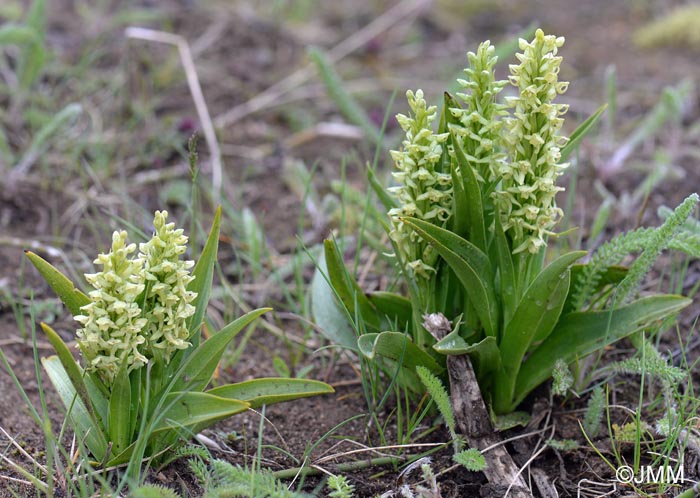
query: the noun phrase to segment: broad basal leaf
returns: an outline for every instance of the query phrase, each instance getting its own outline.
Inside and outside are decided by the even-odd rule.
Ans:
[[[89,393],[83,378],[83,371],[75,361],[68,347],[54,330],[47,324],[41,322],[41,328],[46,334],[49,341],[53,347],[68,379],[72,383],[73,389],[90,415],[93,424],[98,427],[102,427],[102,424],[98,420],[95,413],[91,396],[98,396],[99,391]],[[105,431],[102,428],[101,432]]]
[[[362,335],[358,340],[358,346],[363,355],[372,361],[378,356],[387,358],[397,362],[411,370],[420,365],[424,366],[433,372],[439,374],[443,369],[434,358],[414,344],[409,337],[405,333],[387,331],[379,333],[370,333]]]
[[[129,446],[132,433],[131,426],[131,408],[132,410],[131,397],[132,391],[127,370],[123,364],[115,378],[109,402],[109,418],[108,429],[110,440],[113,444],[113,450],[114,454],[119,454]]]
[[[374,309],[365,295],[353,278],[349,275],[345,267],[343,259],[334,240],[328,239],[324,241],[324,251],[326,267],[328,271],[328,277],[333,288],[337,296],[342,302],[352,317],[355,317],[358,311],[360,316],[371,329],[378,330],[379,324],[379,320]]]
[[[516,408],[526,395],[550,377],[555,363],[559,358],[570,364],[576,357],[584,357],[624,337],[644,329],[653,321],[660,320],[681,310],[693,301],[684,297],[673,295],[658,295],[643,298],[616,310],[588,312],[573,312],[561,317],[560,321],[547,339],[532,353],[521,367],[516,384],[512,409]]]
[[[311,284],[311,307],[314,321],[324,336],[334,344],[357,352],[357,336],[350,323],[346,311],[341,308],[336,299],[333,290],[324,276],[328,274],[324,254],[318,262],[318,267],[315,271]]]
[[[499,348],[501,352],[503,364],[507,373],[516,374],[524,355],[533,341],[542,341],[547,337],[556,324],[568,293],[570,281],[569,266],[575,261],[585,255],[586,251],[576,251],[562,255],[546,267],[529,286],[519,304],[511,320],[506,324]]]
[[[94,458],[98,461],[105,461],[108,445],[101,425],[97,423],[94,414],[90,413],[81,399],[77,394],[73,383],[61,361],[56,355],[42,359],[42,364],[64,405],[69,412],[72,427],[87,447]]]
[[[326,383],[312,380],[285,378],[261,378],[234,384],[225,385],[211,389],[207,393],[224,398],[235,399],[249,403],[250,408],[256,409],[262,406],[307,397],[333,393],[334,389]]]
[[[235,414],[240,413],[248,409],[250,405],[246,402],[234,399],[223,398],[210,393],[196,392],[170,392],[166,397],[163,404],[164,414],[160,421],[156,426],[154,432],[182,427],[188,427],[197,426],[200,430],[211,424]]]
[[[190,390],[195,391],[201,391],[209,383],[220,360],[228,344],[240,331],[264,313],[271,310],[271,308],[262,308],[250,312],[232,322],[198,346],[182,363],[176,374],[177,380],[173,388],[174,391]]]

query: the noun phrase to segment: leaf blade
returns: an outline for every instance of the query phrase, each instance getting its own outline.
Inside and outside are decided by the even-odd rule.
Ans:
[[[444,370],[435,359],[426,352],[419,348],[406,334],[398,332],[387,331],[379,333],[370,333],[362,335],[358,340],[358,345],[360,352],[370,360],[374,360],[379,356],[387,358],[393,361],[400,362],[406,368],[412,370],[418,365],[424,366],[434,373],[439,374]]]
[[[550,377],[555,361],[560,358],[569,363],[577,357],[583,357],[603,347],[644,328],[652,322],[673,314],[688,306],[692,301],[682,296],[672,295],[657,295],[639,299],[630,304],[614,310],[604,311],[573,312],[561,318],[558,324],[547,340],[534,351],[522,365],[516,383],[514,401],[511,408],[515,408],[532,390]]]
[[[76,287],[73,282],[50,263],[31,251],[25,251],[25,254],[34,266],[65,305],[73,316],[82,314],[81,308],[91,302],[90,298]]]
[[[401,218],[404,222],[410,226],[425,240],[432,244],[436,250],[452,269],[467,290],[470,299],[487,335],[497,337],[499,318],[499,313],[494,286],[495,277],[488,258],[480,249],[470,242],[448,231],[430,223],[414,218]]]
[[[598,120],[608,107],[607,103],[601,106],[590,116],[582,123],[576,129],[570,136],[568,141],[561,151],[561,161],[565,161],[571,154],[582,140],[591,130]]]
[[[240,331],[272,308],[261,308],[250,312],[232,322],[198,346],[181,364],[175,375],[176,379],[172,391],[201,391],[209,382],[228,344]]]
[[[249,403],[250,408],[256,409],[262,406],[301,398],[325,394],[330,394],[336,391],[327,384],[319,381],[302,379],[284,378],[260,378],[233,384],[220,386],[207,391],[207,393],[224,398],[235,399]]]

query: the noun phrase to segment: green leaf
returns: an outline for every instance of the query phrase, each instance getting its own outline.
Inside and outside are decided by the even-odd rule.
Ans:
[[[324,251],[326,267],[328,271],[328,277],[333,288],[336,294],[348,311],[351,317],[355,318],[357,309],[360,316],[372,330],[378,330],[379,326],[379,319],[374,309],[368,299],[355,281],[348,273],[346,269],[341,255],[337,246],[334,241],[327,238],[324,242]]]
[[[381,142],[381,133],[374,124],[362,107],[350,93],[345,88],[342,80],[329,59],[324,52],[317,48],[311,47],[308,51],[308,55],[316,67],[318,72],[322,79],[327,92],[329,96],[336,104],[341,112],[348,120],[362,129],[368,139],[377,144]]]
[[[97,461],[104,461],[108,445],[102,427],[98,424],[77,393],[72,380],[58,356],[51,356],[41,360],[42,364],[66,409],[70,411],[69,415],[72,428]]]
[[[142,410],[141,403],[141,395],[142,375],[148,374],[141,368],[137,368],[132,371],[129,376],[131,390],[130,397],[130,416],[129,425],[130,431],[128,440],[132,441],[137,429],[137,425],[140,420],[139,414]]]
[[[532,353],[521,367],[515,387],[513,409],[534,389],[550,377],[556,360],[561,359],[570,363],[578,357],[584,357],[618,340],[643,329],[652,323],[676,313],[691,303],[690,299],[675,295],[657,295],[639,299],[630,304],[615,310],[579,312],[573,312],[561,317],[560,321],[547,339]]]
[[[469,228],[469,239],[483,251],[485,247],[486,235],[484,216],[484,204],[482,194],[482,186],[479,182],[475,167],[467,157],[450,127],[451,137],[451,142],[454,146],[455,151],[456,165],[461,176],[467,199],[468,199],[467,212],[470,225]]]
[[[459,167],[459,171],[461,175],[466,198],[468,200],[466,214],[469,231],[469,241],[482,251],[486,251],[486,235],[484,217],[484,211],[482,197],[482,190],[475,174],[473,166],[467,158],[458,141],[454,136],[454,132],[451,131],[451,142],[453,146],[457,163]]]
[[[83,111],[82,105],[76,103],[72,103],[67,105],[57,113],[50,118],[34,135],[31,143],[15,167],[20,170],[27,167],[31,164],[48,148],[50,144],[49,140],[57,133],[66,131]]]
[[[95,393],[89,393],[83,378],[83,371],[74,359],[70,350],[57,333],[47,324],[41,322],[41,328],[46,334],[49,341],[52,345],[57,354],[57,356],[63,366],[65,372],[79,398],[88,411],[93,422],[97,426],[101,425],[97,421],[93,407],[91,395]]]
[[[312,396],[334,393],[334,389],[326,383],[310,380],[287,378],[261,378],[248,381],[216,387],[206,392],[223,398],[236,399],[249,403],[251,408],[256,409],[262,406]]]
[[[273,368],[278,376],[286,378],[291,378],[291,371],[289,367],[285,361],[280,356],[274,355],[272,362]]]
[[[609,104],[603,104],[571,134],[567,143],[561,150],[561,162],[565,161],[571,154],[585,136],[589,133],[600,117],[607,108]]]
[[[420,365],[416,367],[416,372],[421,381],[443,417],[445,424],[448,428],[453,440],[457,440],[458,436],[456,431],[456,427],[454,415],[448,392],[438,377],[432,373],[426,368]]]
[[[25,45],[40,44],[40,38],[37,32],[32,28],[27,26],[11,23],[4,23],[0,28],[0,45]]]
[[[370,333],[362,335],[358,340],[358,346],[362,354],[371,360],[375,360],[378,356],[390,359],[397,362],[401,361],[402,366],[410,370],[414,370],[416,366],[421,365],[426,367],[432,372],[439,374],[444,370],[432,356],[421,349],[417,345],[411,341],[410,337],[403,333],[397,332],[386,331],[379,333]]]
[[[263,229],[250,208],[245,207],[241,214],[242,233],[244,246],[248,257],[250,261],[253,274],[253,279],[257,279],[261,271],[264,243],[265,241]]]
[[[489,259],[480,249],[470,242],[446,230],[424,221],[414,218],[401,218],[405,223],[410,226],[425,240],[433,245],[440,255],[452,269],[464,286],[487,335],[497,337],[499,318],[499,310],[494,288],[495,278]]]
[[[196,297],[191,304],[195,307],[195,313],[187,320],[187,326],[193,347],[197,347],[200,340],[200,334],[201,328],[208,305],[212,286],[214,269],[217,257],[220,227],[221,221],[221,207],[219,206],[216,211],[210,232],[204,247],[193,270],[194,279],[189,284],[187,290],[198,293]]]
[[[271,308],[262,308],[250,312],[232,322],[198,346],[183,362],[175,375],[177,379],[172,390],[177,391],[201,391],[209,383],[218,364],[228,344],[240,331],[264,313],[271,310]]]
[[[492,423],[496,432],[501,432],[512,429],[516,427],[526,427],[532,419],[532,415],[528,412],[522,411],[513,412],[497,416],[492,414]]]
[[[68,278],[52,265],[36,254],[30,251],[25,251],[25,254],[68,309],[73,316],[82,314],[81,307],[90,303],[90,298],[75,287],[75,285]]]
[[[451,164],[451,171],[453,191],[453,219],[452,231],[456,234],[462,237],[468,237],[470,222],[470,217],[469,200],[465,191],[461,176],[458,171],[456,163],[453,161]]]
[[[508,323],[516,309],[519,295],[517,287],[517,280],[512,255],[512,251],[502,226],[500,212],[497,210],[495,217],[494,231],[495,235],[494,241],[495,251],[495,257],[498,264],[498,268],[500,285],[500,294],[503,312],[503,319],[504,323]]]
[[[465,467],[468,470],[472,472],[482,472],[487,466],[485,459],[479,450],[475,448],[471,448],[454,454],[453,457],[454,461]]]
[[[368,294],[367,296],[371,304],[376,310],[378,316],[383,319],[387,326],[398,330],[411,332],[412,324],[413,308],[410,300],[398,294],[390,292],[379,291]]]
[[[611,265],[596,273],[595,287],[591,289],[590,294],[594,295],[599,292],[608,285],[615,285],[619,283],[625,278],[629,271],[627,267],[619,265]],[[586,267],[589,263],[584,264],[575,264],[571,266],[571,290],[576,289],[583,285],[583,281],[586,277],[585,271]],[[574,311],[573,292],[570,292],[565,303],[563,313]]]
[[[449,355],[457,355],[468,354],[472,361],[474,368],[477,373],[480,380],[486,378],[493,372],[501,368],[501,354],[498,348],[497,342],[495,337],[489,336],[476,343],[468,343],[462,338],[457,329],[447,335],[441,340],[433,346],[434,350],[442,354]]]
[[[367,177],[370,185],[387,212],[391,209],[398,206],[396,199],[389,194],[382,183],[377,178],[374,169],[368,165],[367,168]]]
[[[129,446],[132,433],[131,426],[131,412],[132,408],[131,397],[132,391],[126,366],[123,364],[118,373],[112,386],[112,390],[109,402],[109,422],[108,427],[110,439],[113,444],[113,450],[114,454],[119,454]]]
[[[164,402],[167,411],[159,424],[155,427],[154,432],[185,427],[197,426],[201,430],[214,423],[235,414],[243,412],[249,408],[249,403],[240,400],[224,398],[209,393],[197,392],[172,392],[166,395]]]
[[[319,328],[324,337],[333,343],[347,349],[357,351],[357,336],[350,323],[348,315],[339,305],[335,297],[334,293],[325,277],[328,273],[324,253],[320,258],[311,283],[311,308],[314,321]]]
[[[586,251],[576,251],[562,255],[546,267],[535,279],[528,288],[520,302],[511,320],[505,326],[503,336],[499,345],[502,361],[506,375],[512,376],[513,382],[525,354],[534,341],[542,341],[549,335],[559,319],[569,288],[570,281],[569,266],[585,255]]]

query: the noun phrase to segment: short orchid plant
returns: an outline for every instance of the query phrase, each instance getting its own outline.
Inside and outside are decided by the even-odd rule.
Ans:
[[[561,132],[568,107],[555,101],[569,86],[558,78],[562,57],[557,54],[565,39],[537,31],[532,41],[520,40],[519,64],[510,65],[510,81],[496,81],[494,48],[487,40],[469,57],[464,79],[458,81],[464,90],[454,97],[446,92],[441,116],[427,101],[421,90],[406,92],[411,114],[396,116],[406,135],[400,150],[392,151],[395,185],[384,189],[370,171],[373,185],[388,212],[386,227],[393,249],[396,268],[405,283],[408,297],[392,292],[363,293],[346,268],[334,241],[326,241],[325,260],[329,281],[348,318],[362,324],[356,350],[398,374],[396,378],[410,388],[423,391],[414,371],[419,365],[440,376],[445,374],[445,355],[469,354],[482,392],[496,414],[512,413],[530,392],[551,377],[557,359],[570,364],[622,338],[645,329],[687,306],[691,301],[678,295],[653,295],[635,299],[636,288],[660,250],[691,213],[698,201],[697,194],[687,198],[658,230],[637,265],[628,270],[598,257],[595,264],[577,264],[586,254],[585,250],[564,253],[546,263],[548,241],[557,236],[554,229],[564,212],[555,203],[555,195],[564,189],[556,182],[568,165],[565,160],[605,108],[601,108],[567,139]],[[445,338],[432,335],[429,320],[447,320],[455,325]],[[501,100],[497,98],[510,82],[510,95]]]
[[[227,346],[235,335],[270,309],[254,310],[235,320],[203,341],[202,331],[212,284],[218,246],[221,211],[218,210],[204,248],[197,263],[184,259],[188,238],[168,220],[168,212],[155,212],[153,238],[138,246],[128,242],[126,231],[114,231],[110,252],[99,255],[95,261],[101,270],[85,276],[92,289],[85,295],[71,281],[38,255],[27,252],[30,260],[58,295],[80,326],[75,334],[83,365],[76,362],[69,347],[50,326],[41,324],[57,355],[42,359],[43,365],[67,410],[73,429],[97,463],[108,466],[141,461],[143,457],[157,457],[206,427],[229,416],[267,404],[333,392],[327,384],[310,380],[273,378],[258,379],[206,389]]]

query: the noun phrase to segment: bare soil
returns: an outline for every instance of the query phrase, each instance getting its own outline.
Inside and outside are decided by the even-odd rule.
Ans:
[[[459,3],[444,0],[389,28],[337,64],[347,79],[374,81],[375,88],[359,96],[379,123],[394,88],[402,94],[407,80],[434,98],[464,63],[464,53],[483,39],[502,40],[535,22],[549,32],[565,36],[563,79],[574,81],[567,96],[571,106],[570,120],[577,123],[604,100],[604,74],[609,65],[617,68],[619,93],[618,140],[629,132],[636,118],[657,101],[664,86],[700,76],[695,54],[685,49],[640,50],[631,41],[632,32],[672,2],[563,1],[559,2],[499,0],[488,7],[460,10]],[[200,6],[200,2],[144,2],[144,6],[161,9],[164,21],[154,26],[176,32],[202,47],[196,54],[197,68],[211,113],[216,117],[250,99],[304,65],[306,44],[331,48],[387,11],[396,2],[359,2],[356,9],[332,1],[301,21],[285,22],[283,16],[267,15],[244,3],[233,8],[223,1]],[[315,136],[307,141],[288,140],[318,122],[343,121],[317,80],[308,89],[312,98],[277,106],[241,118],[218,130],[224,151],[226,196],[235,207],[249,206],[262,221],[273,261],[281,261],[297,247],[298,221],[303,207],[300,196],[284,178],[285,165],[300,160],[315,166],[314,183],[321,195],[331,191],[330,182],[340,178],[343,158],[347,157],[347,177],[363,189],[364,165],[374,150],[364,142]],[[146,212],[161,207],[165,179],[142,185],[130,181],[142,172],[175,172],[178,179],[187,179],[185,163],[174,145],[184,146],[190,132],[199,126],[177,58],[170,49],[122,39],[120,30],[104,19],[96,26],[83,26],[72,2],[51,2],[49,40],[65,64],[77,63],[89,39],[105,53],[92,64],[120,75],[131,103],[152,102],[149,115],[132,131],[115,134],[113,147],[126,149],[115,157],[125,161],[126,191]],[[90,257],[109,235],[106,226],[85,227],[74,214],[127,213],[131,208],[105,186],[93,187],[88,206],[75,211],[80,196],[53,188],[58,169],[43,173],[36,171],[32,176],[0,187],[0,285],[27,301],[47,302],[55,297],[23,260],[23,249],[33,248],[62,266],[64,262],[33,242],[56,246],[79,271],[87,271]],[[323,454],[382,444],[368,417],[351,418],[368,412],[354,359],[326,352],[312,353],[315,342],[299,365],[315,365],[309,376],[336,385],[336,394],[269,407],[263,437],[263,463],[274,471],[296,467],[310,445],[343,423],[309,455],[311,463]],[[525,466],[528,481],[542,474],[561,496],[576,496],[581,478],[607,483],[615,473],[596,452],[611,460],[613,451],[607,429],[602,428],[593,443],[597,451],[582,438],[579,424],[587,398],[550,401],[547,386],[538,390],[522,408],[533,415],[529,425],[502,433],[517,464]],[[691,155],[681,149],[697,146],[697,134],[689,138],[681,132],[700,117],[695,101],[687,111],[683,125],[661,133],[659,142],[680,141],[677,162],[679,176],[670,178],[652,192],[640,213],[613,213],[610,233],[657,221],[656,206],[674,206],[700,186],[700,174]],[[597,180],[618,196],[634,188],[644,174],[629,167],[609,178],[600,172],[614,148],[584,142],[579,159],[579,180],[573,218],[579,220],[585,237],[600,200],[594,186]],[[31,338],[21,330],[8,300],[0,300],[0,346],[34,406],[40,403]],[[0,425],[34,458],[42,461],[44,439],[9,375],[0,368]],[[212,454],[238,464],[250,464],[257,450],[260,414],[247,413],[219,424],[204,434],[225,449]],[[276,374],[272,364],[274,354],[286,359],[291,351],[284,339],[258,330],[237,365],[221,370],[221,380],[236,381]],[[433,455],[434,466],[443,497],[499,496],[478,474],[454,467],[449,446]],[[360,497],[371,496],[396,488],[400,468],[371,466],[348,475]],[[165,483],[194,497],[201,492],[184,460],[151,474],[151,481]],[[636,409],[639,389],[637,378],[616,378],[614,403]],[[44,378],[43,385],[54,429],[64,421],[54,390]],[[334,224],[327,219],[321,226],[305,226],[309,244],[320,242]],[[335,464],[397,452],[385,450],[338,457],[324,466],[333,473]],[[0,498],[30,495],[30,489],[0,480]],[[580,448],[562,452],[543,446],[547,439],[576,439]],[[53,326],[69,341],[75,327],[60,309]],[[105,127],[118,129],[128,104],[111,106]],[[171,150],[150,149],[163,125],[173,136]],[[303,335],[300,324],[279,310],[275,321],[292,334]],[[681,337],[691,343],[697,306],[681,322]],[[697,455],[687,455],[686,479],[699,479]],[[27,460],[0,436],[0,452],[27,464]],[[442,443],[449,437],[440,427],[417,443]],[[234,241],[222,248],[221,262],[237,262]],[[692,264],[683,289],[689,290],[698,280],[698,267]],[[631,420],[628,412],[611,411],[612,422],[622,424]],[[38,336],[39,356],[51,355],[51,348]],[[311,492],[318,483],[318,477],[309,477],[303,487]],[[234,286],[250,283],[233,274],[227,276]],[[690,364],[698,356],[697,341],[688,351]],[[679,345],[675,336],[662,343],[671,351]],[[17,477],[4,463],[0,463],[0,474]],[[80,183],[62,180],[62,188],[80,188]],[[635,448],[622,447],[623,456],[630,458]],[[127,160],[129,149],[139,149],[139,156]],[[641,149],[634,157],[649,158],[649,150]],[[405,449],[403,455],[420,453],[422,448]],[[393,109],[404,110],[403,100],[398,98]],[[627,488],[612,496],[633,496]],[[390,138],[396,139],[394,123],[389,124]],[[281,303],[283,297],[272,292],[269,298]],[[625,352],[611,351],[604,362]],[[387,436],[397,433],[390,421]],[[224,233],[222,239],[232,241],[233,233]],[[386,152],[383,167],[390,167]]]

